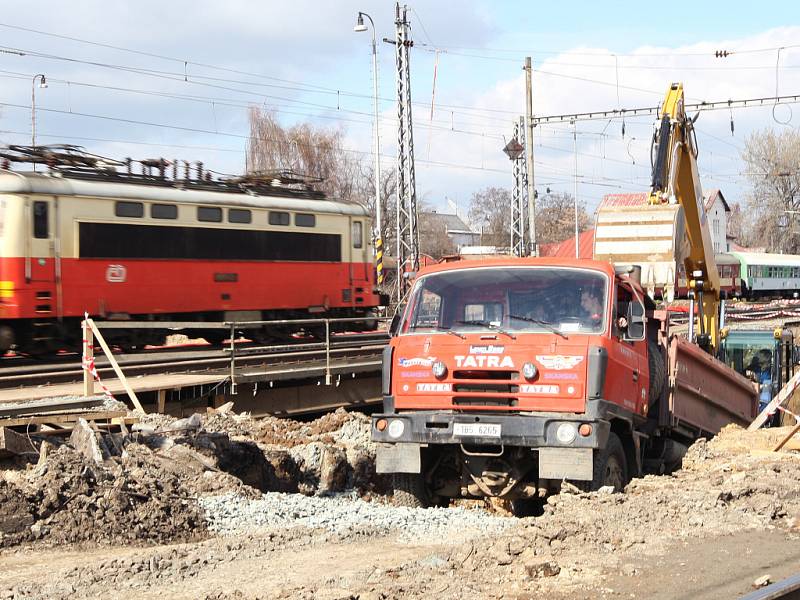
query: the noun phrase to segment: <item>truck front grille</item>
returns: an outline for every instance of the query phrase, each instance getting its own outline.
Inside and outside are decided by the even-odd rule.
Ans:
[[[478,396],[457,396],[453,398],[453,405],[460,406],[494,406],[513,407],[517,406],[518,401],[517,398],[488,397]]]
[[[519,376],[519,372],[515,371],[505,371],[497,370],[493,371],[485,370],[455,370],[453,373],[453,379],[470,379],[493,380],[516,380]]]
[[[457,383],[453,385],[453,392],[467,392],[478,393],[482,392],[491,393],[508,393],[517,394],[519,389],[517,384],[501,384],[477,382],[472,382],[468,383]]]

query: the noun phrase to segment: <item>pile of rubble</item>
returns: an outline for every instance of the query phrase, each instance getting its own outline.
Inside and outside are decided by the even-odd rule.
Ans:
[[[180,419],[159,415],[138,415],[138,423],[113,434],[79,419],[69,438],[31,434],[28,454],[7,460],[0,467],[0,547],[35,541],[42,543],[154,543],[200,539],[208,535],[207,516],[198,499],[227,495],[240,501],[262,497],[261,492],[282,492],[323,495],[349,490],[363,496],[384,488],[374,473],[374,449],[369,442],[369,419],[363,415],[338,411],[308,423],[272,418],[258,419],[226,411]]]

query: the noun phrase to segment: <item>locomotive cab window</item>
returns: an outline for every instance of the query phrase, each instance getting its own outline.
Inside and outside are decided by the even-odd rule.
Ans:
[[[115,215],[119,217],[125,217],[140,218],[144,216],[144,208],[143,203],[137,202],[117,201],[115,204]]]
[[[199,221],[210,222],[222,222],[222,209],[218,207],[198,207],[197,212],[197,218]]]
[[[355,220],[352,224],[352,241],[353,247],[358,249],[363,248],[363,223]]]
[[[316,215],[307,213],[297,213],[295,216],[295,225],[299,227],[315,227],[316,221]]]
[[[284,212],[270,211],[268,217],[268,221],[270,225],[287,226],[290,224],[290,216],[288,212]]]
[[[152,218],[159,219],[177,219],[177,206],[169,204],[152,204],[150,210],[150,214]]]
[[[250,210],[243,209],[239,209],[231,208],[228,212],[228,221],[232,223],[239,223],[248,224],[252,222],[252,214]]]
[[[45,239],[49,237],[48,208],[48,203],[44,201],[33,201],[33,237],[39,239]]]

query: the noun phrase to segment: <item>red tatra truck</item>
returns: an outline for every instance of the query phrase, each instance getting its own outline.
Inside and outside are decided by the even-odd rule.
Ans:
[[[632,475],[671,468],[695,438],[712,434],[728,423],[747,424],[756,415],[757,393],[752,383],[686,339],[670,334],[666,313],[657,311],[637,280],[637,270],[592,260],[529,258],[510,258],[440,264],[420,270],[406,305],[393,327],[393,336],[383,356],[383,412],[372,417],[372,438],[378,443],[377,471],[391,474],[397,503],[424,507],[456,498],[498,497],[510,500],[541,498],[559,490],[563,479],[593,490],[608,485],[620,491]]]
[[[500,497],[510,501],[546,497],[568,479],[592,490],[606,485],[620,491],[630,477],[648,470],[659,472],[678,464],[689,443],[698,437],[714,434],[727,423],[747,424],[756,415],[757,395],[755,384],[714,358],[720,344],[720,287],[696,164],[697,149],[692,120],[685,113],[683,85],[675,82],[667,89],[654,142],[649,214],[635,206],[629,223],[621,213],[596,225],[595,238],[613,242],[602,254],[604,261],[516,258],[443,264],[421,270],[393,329],[393,337],[383,356],[384,411],[372,419],[372,437],[377,443],[377,472],[393,474],[396,503],[423,506],[459,497]],[[655,263],[679,259],[689,277],[690,325],[687,339],[671,334],[665,312],[656,309],[641,287],[642,262]],[[670,229],[653,232],[652,252],[644,257],[638,251],[647,233],[639,224],[654,219],[661,206],[680,205],[686,225],[677,235]],[[674,247],[686,248],[685,255],[675,257]]]

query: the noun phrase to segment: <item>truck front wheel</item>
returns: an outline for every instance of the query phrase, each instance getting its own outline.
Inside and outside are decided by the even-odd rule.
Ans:
[[[593,478],[590,489],[594,491],[606,486],[613,487],[614,492],[622,492],[628,480],[628,473],[624,449],[619,438],[615,433],[610,432],[606,447],[596,452],[594,460]]]
[[[426,508],[431,505],[428,492],[422,475],[413,473],[394,473],[392,476],[393,500],[394,505],[415,508]]]

